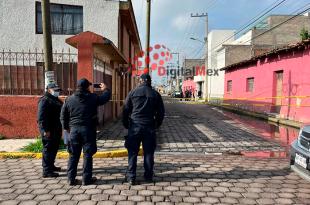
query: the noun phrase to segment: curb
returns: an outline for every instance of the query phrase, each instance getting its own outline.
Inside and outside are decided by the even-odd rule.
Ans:
[[[0,152],[0,159],[16,159],[20,158],[29,159],[41,159],[42,157],[42,153],[21,152],[20,152]],[[119,150],[114,150],[102,152],[98,152],[92,157],[95,158],[114,158],[127,157],[128,155],[128,153],[126,149],[121,149]],[[69,153],[67,152],[58,152],[56,158],[59,159],[68,159],[69,157]],[[141,147],[140,146],[139,155],[139,156],[143,155],[143,151]],[[83,154],[80,155],[83,156]]]
[[[285,119],[281,118],[270,117],[270,116],[263,114],[252,112],[244,110],[238,110],[238,109],[225,106],[218,105],[212,104],[206,104],[208,105],[221,108],[235,113],[244,115],[252,117],[257,118],[271,122],[278,123],[276,124],[284,125],[296,128],[298,128],[298,129],[302,127],[303,123],[295,121]]]

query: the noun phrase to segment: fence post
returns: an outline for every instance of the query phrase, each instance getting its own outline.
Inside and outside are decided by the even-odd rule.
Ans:
[[[11,75],[11,50],[9,50],[9,84],[10,94],[12,94],[12,83],[11,80],[12,82]]]
[[[2,90],[2,94],[5,94],[5,86],[6,88],[5,83],[5,74],[4,63],[5,65],[4,56],[4,48],[2,51],[2,59],[3,73],[3,81]]]

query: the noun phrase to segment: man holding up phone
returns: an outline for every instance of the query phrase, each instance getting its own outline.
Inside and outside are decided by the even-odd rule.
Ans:
[[[63,129],[70,133],[68,145],[68,151],[70,155],[68,163],[68,182],[71,186],[76,184],[77,167],[82,149],[84,154],[83,175],[82,185],[89,185],[95,182],[97,179],[92,177],[93,160],[93,155],[97,152],[96,137],[97,115],[97,107],[103,105],[109,101],[111,96],[111,92],[106,87],[104,83],[99,84],[101,91],[104,91],[102,95],[98,95],[90,92],[90,87],[92,84],[85,78],[81,78],[77,84],[77,90],[74,94],[67,98],[62,108],[60,117]]]

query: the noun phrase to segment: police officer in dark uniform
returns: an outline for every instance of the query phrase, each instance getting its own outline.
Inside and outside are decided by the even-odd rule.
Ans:
[[[156,136],[155,129],[160,127],[164,118],[165,111],[163,102],[160,94],[151,87],[151,78],[149,74],[142,74],[140,77],[140,85],[129,93],[126,100],[123,111],[123,124],[126,129],[128,129],[128,135],[124,145],[128,151],[128,166],[126,178],[130,185],[135,185],[136,176],[137,158],[141,141],[143,146],[144,156],[144,167],[145,171],[144,176],[145,180],[149,182],[153,181],[154,154],[156,146]]]
[[[69,185],[75,185],[76,183],[77,168],[82,148],[84,153],[83,174],[83,178],[82,185],[88,185],[94,183],[97,179],[92,177],[93,160],[93,156],[97,151],[96,138],[97,116],[97,110],[98,106],[103,105],[109,101],[111,94],[104,83],[100,83],[100,89],[105,92],[99,96],[98,95],[90,92],[90,87],[92,84],[87,79],[83,78],[77,82],[77,90],[74,94],[67,98],[61,112],[61,122],[64,130],[71,134],[70,135],[68,143],[68,150],[70,155],[68,163],[68,181]]]
[[[59,87],[54,83],[50,83],[52,84],[48,84],[47,89],[43,97],[39,100],[38,111],[38,122],[39,130],[41,135],[43,146],[42,156],[43,176],[44,178],[49,177],[57,177],[60,175],[55,172],[61,171],[61,168],[54,165],[56,156],[58,151],[62,134],[62,128],[61,123],[59,118],[61,110],[63,103],[58,97],[61,91]]]

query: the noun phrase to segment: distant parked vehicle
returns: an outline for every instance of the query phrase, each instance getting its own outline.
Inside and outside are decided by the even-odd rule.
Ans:
[[[175,98],[182,98],[182,93],[178,91],[176,91],[172,93],[172,97]]]
[[[295,166],[297,168],[302,171],[306,171],[306,174],[310,169],[310,125],[307,125],[300,129],[299,135],[297,139],[293,141],[291,145],[290,164]]]

